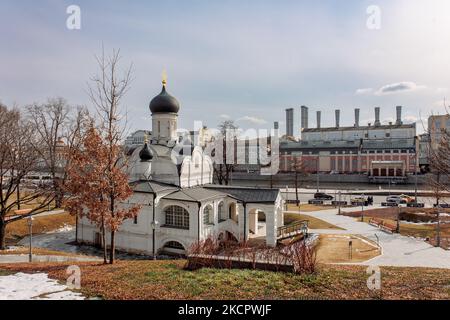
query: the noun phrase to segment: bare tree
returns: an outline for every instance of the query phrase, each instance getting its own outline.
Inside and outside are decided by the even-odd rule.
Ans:
[[[238,129],[233,120],[226,120],[219,124],[219,128],[220,134],[219,139],[222,139],[222,144],[216,144],[217,146],[222,148],[222,152],[219,157],[222,163],[216,163],[214,166],[214,173],[219,184],[224,185],[222,184],[228,185],[230,181],[231,175],[235,167],[235,163],[234,158],[231,164],[229,159],[227,162],[227,155],[230,150],[235,148],[236,138],[233,132]],[[228,131],[229,135],[226,135]]]
[[[111,221],[107,226],[110,232],[110,263],[113,263],[115,259],[115,234],[121,223],[120,217],[117,215],[120,211],[117,197],[116,174],[117,170],[125,170],[126,166],[126,158],[120,146],[125,136],[126,124],[126,118],[121,109],[122,100],[130,88],[132,64],[120,74],[120,50],[113,50],[111,56],[106,56],[104,50],[102,50],[102,55],[96,57],[97,62],[99,69],[99,73],[91,78],[91,83],[88,91],[90,98],[94,105],[99,118],[99,129],[103,142],[109,149],[106,169],[104,174],[107,178],[109,188],[106,196],[109,202]]]
[[[35,151],[39,154],[42,165],[42,170],[48,172],[52,179],[52,185],[56,207],[61,207],[64,195],[64,186],[67,175],[66,170],[71,152],[80,145],[83,135],[86,130],[89,117],[86,108],[69,106],[64,98],[54,98],[49,100],[44,104],[33,104],[27,107],[29,117],[36,139],[34,147]]]
[[[12,222],[26,218],[28,216],[21,214],[14,214],[13,209],[22,205],[26,205],[33,204],[29,216],[49,206],[53,199],[53,195],[46,185],[36,186],[28,186],[23,192],[19,192],[20,185],[25,182],[26,177],[38,169],[39,159],[39,155],[35,150],[33,146],[35,142],[32,126],[26,121],[22,117],[18,109],[13,109],[9,110],[6,106],[0,105],[0,250],[4,250],[6,245],[5,241],[6,231],[6,226]]]

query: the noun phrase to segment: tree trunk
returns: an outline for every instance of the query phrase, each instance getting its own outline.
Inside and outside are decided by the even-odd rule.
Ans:
[[[6,224],[2,215],[0,218],[0,250],[5,250],[6,248],[5,237],[6,239]]]
[[[78,244],[78,223],[79,219],[78,214],[76,214],[75,219],[75,225],[76,223],[75,228],[76,226],[75,235],[75,243]]]
[[[295,185],[296,201],[296,205],[299,206],[299,202],[298,187],[298,173],[296,170],[295,175]]]
[[[104,221],[104,217],[102,220],[102,226],[101,228],[102,236],[103,254],[104,264],[107,264],[107,253],[106,236]]]
[[[109,263],[112,264],[114,264],[115,258],[115,231],[111,231],[110,254],[110,259]]]

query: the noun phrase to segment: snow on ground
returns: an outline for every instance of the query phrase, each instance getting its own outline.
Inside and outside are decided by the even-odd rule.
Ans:
[[[79,293],[70,291],[67,286],[59,284],[56,280],[49,279],[47,274],[43,273],[32,274],[18,273],[17,274],[5,276],[0,276],[0,300],[84,300],[84,297]]]

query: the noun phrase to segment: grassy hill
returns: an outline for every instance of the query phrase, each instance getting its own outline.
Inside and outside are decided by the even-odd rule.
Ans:
[[[207,269],[189,271],[183,270],[186,260],[175,260],[171,261],[120,261],[114,265],[104,265],[93,263],[79,263],[82,270],[82,291],[85,295],[101,297],[107,299],[450,299],[450,271],[439,269],[415,268],[382,268],[382,290],[377,292],[371,291],[366,286],[367,276],[365,267],[357,266],[332,266],[322,265],[318,273],[313,275],[297,275],[288,273],[247,270]],[[12,271],[33,272],[40,271],[48,273],[50,277],[65,281],[67,265],[55,264],[23,264],[21,265],[0,265],[0,272]]]

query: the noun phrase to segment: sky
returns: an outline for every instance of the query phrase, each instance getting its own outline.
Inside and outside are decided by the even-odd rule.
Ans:
[[[127,112],[130,129],[151,129],[149,102],[161,89],[161,73],[165,69],[168,75],[167,90],[180,101],[179,128],[192,129],[196,120],[211,128],[224,120],[233,119],[240,128],[270,129],[277,120],[284,132],[286,108],[295,108],[295,132],[299,133],[300,105],[309,106],[309,126],[316,126],[316,110],[322,110],[322,126],[334,126],[334,109],[341,109],[341,125],[353,125],[353,108],[361,108],[361,123],[374,122],[374,107],[381,107],[381,120],[386,123],[395,120],[395,106],[403,105],[403,122],[417,122],[418,133],[422,131],[430,114],[444,113],[445,98],[450,99],[450,18],[450,0],[301,1],[230,0],[214,1],[121,1],[1,0],[0,8],[0,101],[8,106],[17,105],[21,107],[53,97],[64,97],[72,105],[93,106],[87,94],[88,80],[98,72],[95,55],[100,54],[103,45],[107,53],[120,48],[122,69],[133,66],[133,79],[130,90],[123,101],[123,107]],[[81,29],[69,30],[65,24],[70,15],[66,11],[70,5],[80,6]],[[372,5],[376,7],[375,17]]]

